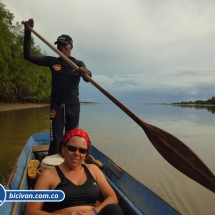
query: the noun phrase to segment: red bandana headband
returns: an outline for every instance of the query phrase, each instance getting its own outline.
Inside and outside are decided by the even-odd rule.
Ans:
[[[84,138],[87,142],[88,145],[90,145],[90,140],[88,135],[84,130],[77,128],[75,129],[74,129],[68,132],[64,137],[64,141],[67,142],[71,137],[76,136],[80,136]]]

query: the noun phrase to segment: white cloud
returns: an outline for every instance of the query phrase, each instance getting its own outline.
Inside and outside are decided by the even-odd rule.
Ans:
[[[196,99],[213,95],[212,81],[215,80],[215,44],[214,40],[215,36],[215,2],[208,0],[205,1],[195,0],[188,1],[184,0],[179,1],[161,0],[162,1],[136,0],[132,1],[126,0],[113,0],[105,1],[93,0],[89,1],[83,0],[61,0],[60,2],[56,0],[45,0],[41,1],[25,0],[2,0],[7,9],[15,15],[15,21],[21,21],[33,17],[35,21],[35,30],[53,44],[57,36],[63,33],[69,34],[73,37],[74,43],[74,48],[72,55],[84,61],[93,74],[93,78],[100,84],[109,90],[112,90],[121,96],[123,92],[128,96],[135,97],[129,93],[145,94],[147,101],[147,95],[163,95],[164,102],[167,101],[176,100],[174,96],[180,94],[180,99],[187,98],[192,94],[192,98]],[[45,45],[39,39],[35,39],[37,44],[50,55],[57,55]],[[89,85],[81,84],[81,87],[89,89]]]

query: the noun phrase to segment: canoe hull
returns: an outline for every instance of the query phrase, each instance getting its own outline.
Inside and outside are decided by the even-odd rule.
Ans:
[[[97,149],[92,146],[90,154],[98,160],[104,164],[103,172],[105,175],[108,181],[114,189],[118,197],[120,206],[123,210],[125,214],[132,215],[146,214],[149,215],[176,215],[181,214],[173,208],[167,203],[149,189],[135,179],[118,166],[109,158]],[[28,188],[27,176],[25,173],[25,169],[28,157],[31,159],[35,159],[35,154],[31,152],[32,146],[39,145],[49,144],[49,133],[41,133],[32,135],[25,146],[22,152],[12,173],[8,183],[5,187],[6,190],[19,190],[17,189],[27,190]],[[5,202],[0,208],[0,214],[9,215],[20,215],[24,214],[25,202],[13,203],[15,202]]]

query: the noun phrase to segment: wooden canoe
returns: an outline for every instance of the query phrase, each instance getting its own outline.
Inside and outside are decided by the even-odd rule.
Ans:
[[[166,202],[161,198],[126,172],[105,155],[93,146],[92,147],[90,153],[94,158],[102,162],[104,166],[102,170],[106,177],[108,181],[114,189],[118,197],[120,207],[121,207],[126,215],[138,215],[142,214],[151,215],[176,215],[181,214]],[[13,171],[6,186],[5,185],[5,190],[28,190],[29,188],[27,177],[27,163],[32,159],[38,159],[38,154],[43,151],[47,151],[50,139],[49,138],[49,133],[39,133],[31,136],[28,141],[20,155]],[[24,215],[25,206],[26,202],[11,202],[5,201],[0,207],[0,214],[9,215]]]

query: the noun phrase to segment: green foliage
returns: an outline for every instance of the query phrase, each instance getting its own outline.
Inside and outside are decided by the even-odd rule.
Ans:
[[[190,102],[185,102],[183,101],[179,103],[178,102],[176,103],[172,103],[175,104],[186,104],[187,105],[191,104],[202,105],[215,105],[215,97],[213,96],[212,98],[204,101],[202,100],[196,100],[195,102],[189,101]]]
[[[24,40],[23,26],[17,22],[14,26],[12,22],[14,18],[14,15],[8,11],[5,7],[5,5],[0,2],[0,64],[0,101],[7,102],[48,102],[50,97],[51,86],[51,75],[49,69],[45,67],[40,67],[29,62],[24,59],[23,54],[23,38]],[[46,55],[41,51],[40,47],[36,46],[33,37],[31,42],[32,46],[32,52],[38,55]]]

